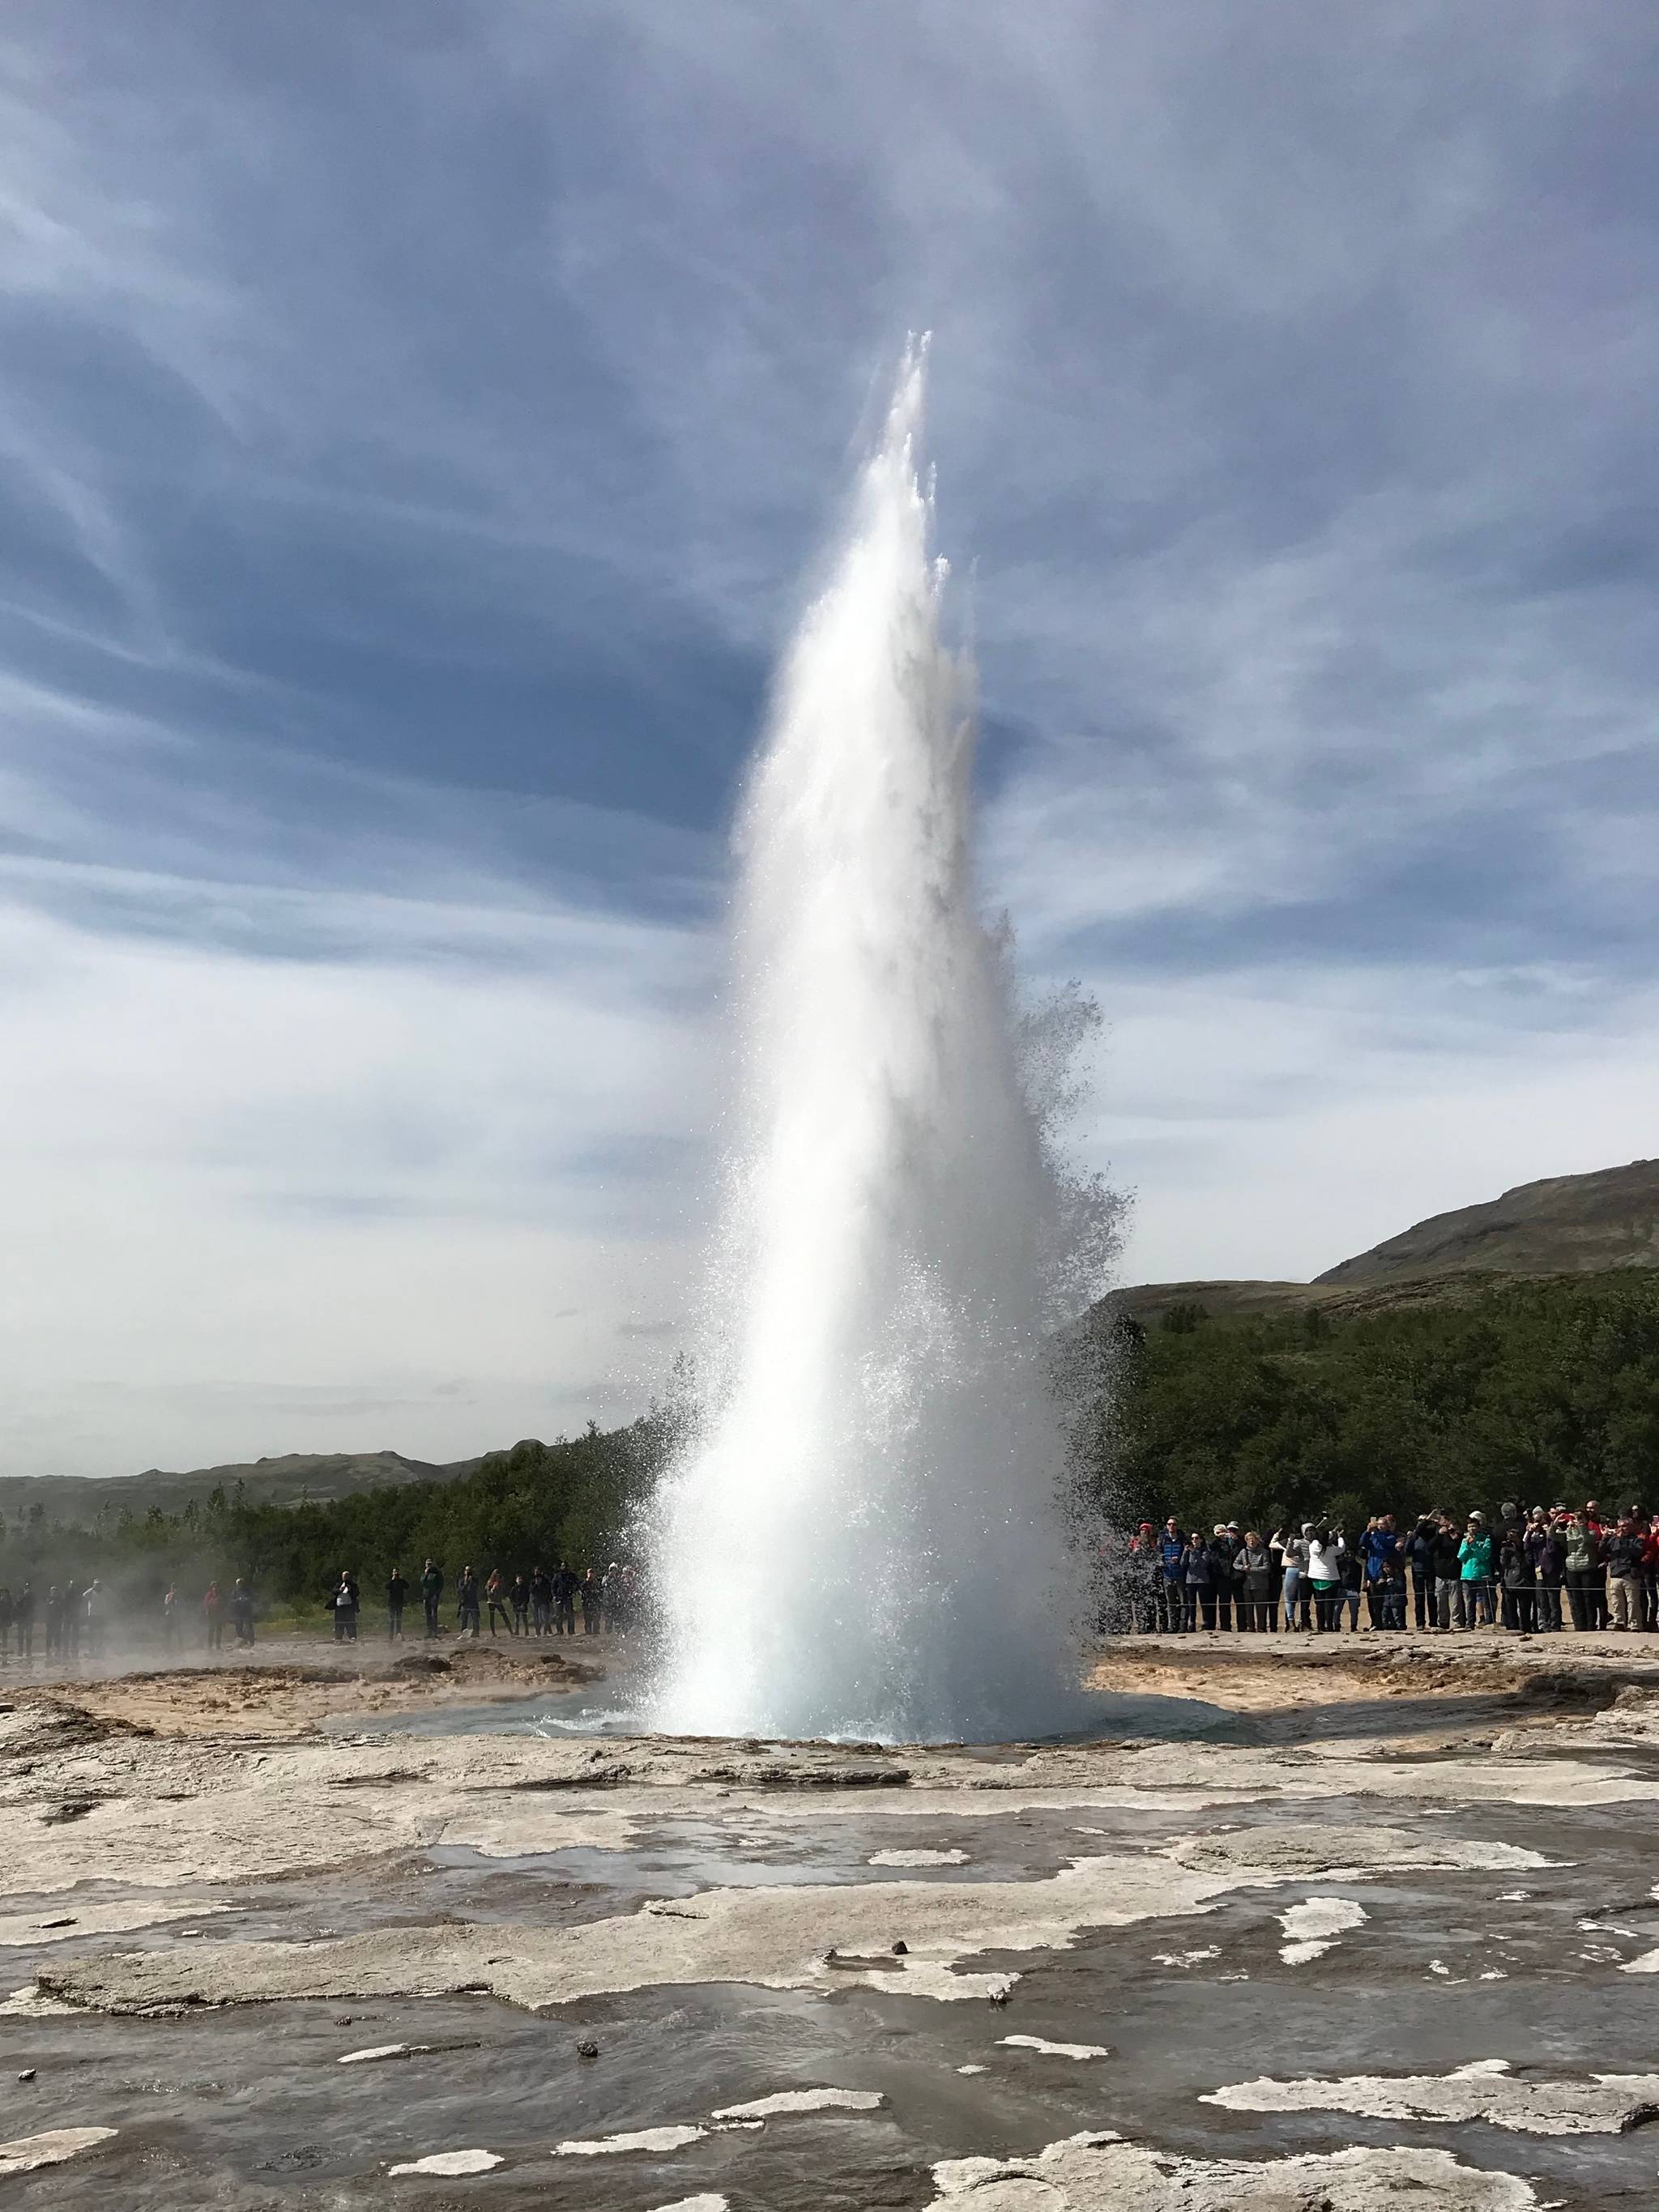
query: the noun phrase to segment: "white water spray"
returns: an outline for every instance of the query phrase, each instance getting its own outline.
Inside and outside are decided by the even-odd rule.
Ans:
[[[881,445],[866,468],[830,584],[808,612],[781,669],[769,736],[744,804],[737,950],[743,1098],[698,1418],[658,1495],[649,1538],[665,1638],[651,1720],[678,1732],[993,1740],[1059,1730],[1076,1718],[1079,1640],[1088,1605],[1087,1559],[1067,1521],[1066,1419],[1054,1381],[1054,1329],[1099,1283],[1114,1210],[1097,1188],[1068,1180],[1052,1152],[1046,1119],[1054,1058],[1014,1006],[1006,947],[979,919],[971,854],[972,671],[940,641],[944,567],[930,554],[931,501],[916,476],[923,360],[908,357]]]

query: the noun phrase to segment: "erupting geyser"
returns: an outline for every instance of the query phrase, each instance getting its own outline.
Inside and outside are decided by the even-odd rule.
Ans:
[[[1079,1641],[1090,1607],[1089,1554],[1071,1514],[1066,1402],[1056,1376],[1056,1330],[1100,1285],[1114,1211],[1103,1191],[1065,1172],[1048,1127],[1069,1009],[1032,1016],[1017,1006],[1005,945],[980,918],[971,848],[972,669],[940,639],[944,567],[930,552],[931,500],[917,477],[923,356],[908,357],[880,447],[866,467],[829,585],[808,611],[781,671],[769,731],[742,815],[737,951],[741,1105],[696,1416],[655,1501],[649,1543],[665,1638],[650,1718],[678,1732],[988,1740],[1057,1731],[1079,1717]]]

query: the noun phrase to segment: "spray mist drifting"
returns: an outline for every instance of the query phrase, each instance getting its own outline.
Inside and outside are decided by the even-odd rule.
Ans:
[[[828,585],[806,614],[780,672],[770,726],[742,812],[736,954],[741,1105],[696,1414],[656,1498],[648,1540],[664,1638],[650,1718],[674,1732],[988,1740],[1055,1731],[1078,1718],[1079,1640],[1090,1604],[1087,1557],[1068,1512],[1067,1416],[1055,1372],[1055,1329],[1100,1283],[1115,1211],[1102,1190],[1067,1176],[1050,1143],[1050,1110],[1075,1006],[1033,1017],[1017,1006],[1005,943],[980,920],[971,852],[972,670],[941,641],[943,567],[930,552],[931,500],[917,475],[924,357],[908,356],[880,445],[865,468]]]

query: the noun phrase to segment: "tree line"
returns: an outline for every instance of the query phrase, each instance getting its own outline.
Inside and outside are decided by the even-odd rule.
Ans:
[[[194,1604],[209,1583],[241,1577],[254,1589],[262,1612],[320,1608],[345,1568],[356,1573],[367,1595],[374,1593],[397,1564],[415,1581],[427,1556],[441,1560],[452,1587],[459,1567],[600,1566],[626,1553],[635,1518],[669,1449],[674,1424],[659,1410],[623,1428],[545,1443],[529,1439],[486,1456],[474,1473],[454,1480],[378,1487],[335,1500],[286,1504],[254,1503],[222,1488],[172,1514],[156,1507],[85,1525],[49,1518],[38,1505],[7,1528],[0,1538],[0,1581],[15,1591],[28,1578],[39,1594],[53,1583],[98,1577],[110,1592],[118,1617],[158,1616],[162,1594],[173,1583]]]
[[[1633,1268],[1580,1276],[1499,1281],[1462,1291],[1457,1302],[1406,1303],[1358,1313],[1315,1308],[1274,1316],[1208,1316],[1199,1304],[1171,1308],[1151,1330],[1121,1332],[1115,1402],[1103,1412],[1094,1441],[1096,1483],[1118,1520],[1176,1515],[1184,1528],[1237,1521],[1264,1529],[1327,1518],[1361,1528],[1374,1512],[1495,1510],[1508,1498],[1534,1503],[1659,1503],[1659,1270]]]
[[[1079,1428],[1085,1486],[1115,1524],[1175,1513],[1186,1528],[1234,1520],[1265,1528],[1328,1518],[1361,1528],[1376,1511],[1496,1510],[1504,1500],[1659,1504],[1659,1270],[1631,1269],[1577,1277],[1504,1281],[1462,1292],[1457,1303],[1401,1303],[1381,1310],[1211,1317],[1200,1304],[1173,1308],[1149,1331],[1116,1323],[1109,1389]],[[638,1512],[680,1432],[679,1414],[660,1408],[624,1428],[497,1450],[458,1480],[377,1488],[326,1503],[256,1504],[222,1491],[173,1514],[157,1508],[84,1527],[50,1520],[37,1506],[0,1532],[0,1584],[101,1578],[119,1610],[144,1612],[172,1582],[192,1601],[210,1580],[247,1579],[264,1611],[320,1607],[343,1567],[372,1595],[397,1563],[413,1578],[428,1555],[441,1560],[451,1582],[460,1566],[601,1565],[628,1553]]]

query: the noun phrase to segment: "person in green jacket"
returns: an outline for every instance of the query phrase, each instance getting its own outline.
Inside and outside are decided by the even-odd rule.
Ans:
[[[1466,1534],[1458,1549],[1460,1578],[1463,1587],[1467,1626],[1492,1626],[1493,1547],[1492,1537],[1486,1533],[1483,1516],[1478,1513],[1469,1516]]]

